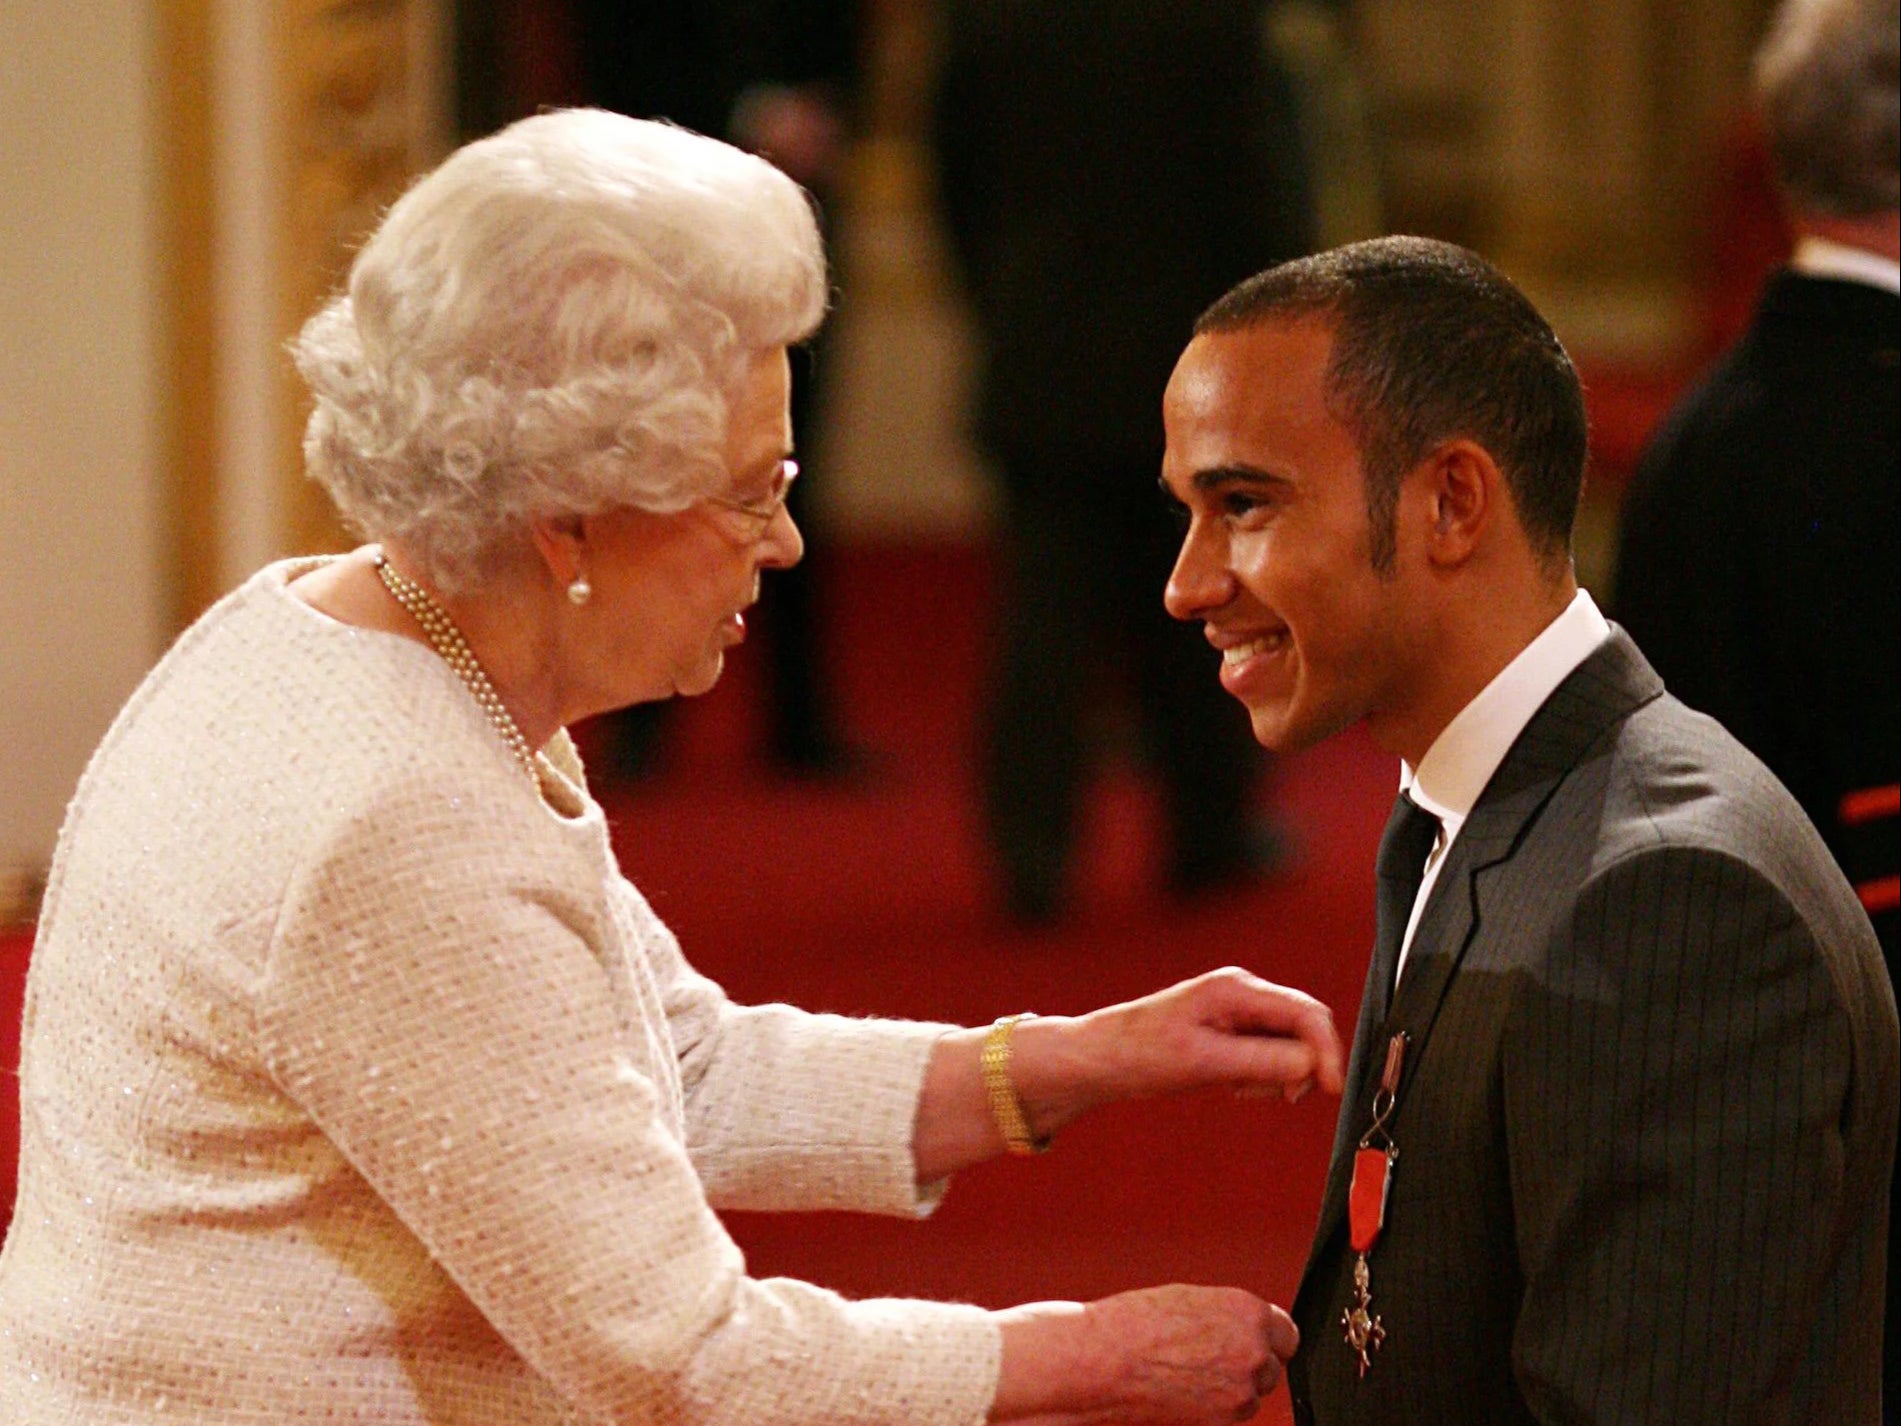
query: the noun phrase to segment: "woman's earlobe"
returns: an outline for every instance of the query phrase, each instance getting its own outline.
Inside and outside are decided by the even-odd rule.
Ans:
[[[566,589],[569,597],[578,605],[586,600],[586,594],[576,599],[574,593],[575,585],[586,586],[585,574],[587,540],[585,522],[579,516],[555,516],[535,520],[529,523],[530,539],[555,585]]]

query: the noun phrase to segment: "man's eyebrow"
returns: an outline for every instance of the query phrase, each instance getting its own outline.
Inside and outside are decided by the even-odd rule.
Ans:
[[[1196,471],[1190,481],[1197,491],[1207,491],[1233,484],[1260,486],[1283,486],[1291,484],[1285,477],[1264,469],[1247,465],[1229,465]]]

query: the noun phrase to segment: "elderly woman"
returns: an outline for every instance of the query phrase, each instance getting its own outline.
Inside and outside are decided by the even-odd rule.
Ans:
[[[826,294],[819,241],[803,194],[763,162],[687,132],[594,111],[540,115],[459,152],[396,204],[295,350],[316,399],[305,445],[311,470],[373,547],[265,568],[186,633],[127,706],[88,769],[65,827],[33,965],[23,1062],[23,1166],[15,1224],[0,1267],[0,1417],[12,1424],[346,1422],[969,1426],[981,1421],[1211,1423],[1249,1414],[1294,1345],[1286,1317],[1241,1290],[1174,1287],[997,1312],[924,1301],[851,1301],[801,1282],[753,1279],[714,1211],[721,1207],[927,1212],[957,1168],[1039,1143],[1094,1103],[1208,1085],[1338,1089],[1340,1053],[1324,1007],[1231,970],[1079,1018],[1009,1018],[984,1031],[737,1007],[699,975],[617,865],[563,725],[604,710],[712,687],[766,570],[796,561],[786,351],[818,323]]]

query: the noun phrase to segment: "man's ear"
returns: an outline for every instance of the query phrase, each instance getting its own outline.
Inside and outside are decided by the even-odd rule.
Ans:
[[[563,588],[582,575],[586,567],[587,542],[585,522],[580,516],[562,516],[538,519],[530,523],[529,530],[534,546],[556,587]]]
[[[1475,442],[1462,436],[1437,447],[1415,470],[1413,478],[1424,483],[1429,518],[1425,547],[1430,564],[1448,569],[1464,565],[1478,549],[1488,527],[1497,518],[1509,497],[1501,470],[1489,452]]]

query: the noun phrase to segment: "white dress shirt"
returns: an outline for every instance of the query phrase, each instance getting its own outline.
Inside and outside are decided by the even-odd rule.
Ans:
[[[1416,770],[1401,762],[1401,787],[1423,809],[1439,819],[1441,831],[1428,858],[1401,947],[1395,977],[1395,986],[1404,972],[1414,932],[1446,857],[1482,792],[1522,731],[1559,685],[1610,636],[1611,628],[1588,593],[1580,589],[1570,604],[1451,720],[1431,746]]]

